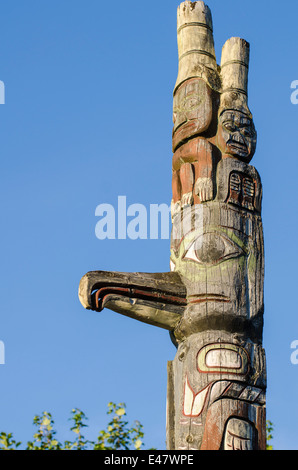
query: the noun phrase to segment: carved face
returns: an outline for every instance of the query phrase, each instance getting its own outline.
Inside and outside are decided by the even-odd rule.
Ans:
[[[194,78],[186,81],[175,91],[173,106],[173,120],[174,124],[173,131],[173,150],[175,150],[179,144],[191,137],[206,130],[210,125],[212,118],[212,91],[205,81],[201,79]]]
[[[265,394],[264,389],[266,385],[265,356],[262,347],[246,340],[244,336],[234,336],[233,332],[221,330],[209,330],[196,333],[179,344],[178,350],[171,372],[174,376],[171,381],[175,384],[175,406],[170,410],[176,412],[175,421],[176,426],[175,441],[177,449],[217,450],[221,449],[230,450],[252,450],[265,447],[265,441],[260,417],[265,418]],[[258,416],[253,425],[251,421],[253,416]]]
[[[234,211],[233,207],[229,208],[224,204],[214,203],[194,206],[189,212],[185,211],[183,232],[175,235],[180,228],[179,216],[173,220],[172,248],[171,255],[172,269],[178,272],[187,289],[187,305],[183,319],[179,326],[180,332],[187,337],[190,332],[198,331],[202,328],[207,328],[210,322],[220,330],[224,318],[244,322],[252,319],[262,312],[263,300],[263,287],[261,277],[256,274],[262,272],[263,267],[262,244],[262,230],[260,219],[256,216],[248,213],[242,217]]]
[[[221,115],[219,119],[217,139],[218,145],[222,152],[237,158],[248,163],[252,158],[255,152],[257,135],[252,119],[240,111],[230,110],[226,110]]]

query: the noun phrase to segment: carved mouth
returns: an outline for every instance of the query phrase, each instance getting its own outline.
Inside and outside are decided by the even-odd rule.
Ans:
[[[185,120],[181,122],[174,128],[172,135],[173,133],[173,137],[177,132],[177,131],[181,129],[186,123],[187,125],[187,122],[189,121]]]
[[[106,308],[141,321],[170,330],[173,330],[175,326],[183,314],[187,302],[186,297],[186,289],[180,278],[179,274],[174,272],[166,273],[124,273],[114,272],[94,271],[86,274],[81,280],[79,290],[79,298],[82,304],[85,308],[100,312]]]
[[[230,298],[226,296],[218,294],[208,294],[204,293],[204,294],[193,295],[189,296],[189,299],[193,299],[188,302],[194,304],[194,303],[213,302],[221,302],[228,303],[230,302]]]
[[[107,302],[110,300],[111,296],[115,297],[119,297],[123,296],[129,299],[131,304],[133,304],[135,298],[136,299],[144,300],[166,304],[170,304],[180,306],[186,305],[186,302],[184,298],[179,297],[171,295],[165,294],[127,287],[116,287],[110,286],[108,287],[103,287],[99,289],[92,293],[92,304],[95,310],[99,312],[103,310]]]
[[[191,121],[185,121],[177,126],[177,127],[173,132],[172,136],[173,142],[173,151],[176,151],[178,148],[189,140],[193,138],[197,135],[200,135],[202,131],[200,128],[199,124],[195,120]]]
[[[88,309],[95,309],[101,310],[101,302],[108,294],[121,295],[126,297],[141,298],[145,300],[153,300],[162,303],[167,302],[178,305],[186,304],[186,289],[177,273],[172,272],[168,273],[128,273],[101,271],[91,271],[81,278],[79,289],[79,298],[84,307]]]
[[[243,153],[247,154],[248,152],[247,146],[246,145],[241,143],[235,142],[231,141],[233,142],[228,142],[228,144],[227,144],[230,149],[238,151],[240,150]]]

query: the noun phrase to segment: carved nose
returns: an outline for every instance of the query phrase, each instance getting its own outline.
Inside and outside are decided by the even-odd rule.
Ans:
[[[240,131],[237,131],[234,135],[233,133],[232,140],[235,142],[245,145],[245,141],[243,136],[242,135]]]
[[[187,118],[185,114],[186,113],[179,112],[181,113],[174,113],[173,118],[174,127],[173,131],[176,132],[181,126],[187,122]]]

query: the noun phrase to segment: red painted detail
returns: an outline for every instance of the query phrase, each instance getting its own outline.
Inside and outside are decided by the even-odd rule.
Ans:
[[[126,297],[138,298],[146,300],[153,300],[159,302],[163,302],[172,304],[177,305],[186,305],[187,303],[185,298],[178,297],[159,293],[155,292],[151,292],[143,290],[131,288],[117,287],[110,286],[108,287],[104,287],[97,290],[94,296],[94,301],[96,310],[102,311],[102,304],[106,296],[112,293],[122,295]]]

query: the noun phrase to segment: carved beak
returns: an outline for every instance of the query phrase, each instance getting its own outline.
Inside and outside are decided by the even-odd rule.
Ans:
[[[81,280],[79,288],[79,297],[80,301],[85,308],[94,310],[99,312],[106,308],[146,323],[164,328],[169,330],[173,330],[179,321],[186,305],[186,289],[178,274],[174,272],[166,273],[124,273],[114,272],[94,271],[86,274]]]

